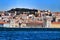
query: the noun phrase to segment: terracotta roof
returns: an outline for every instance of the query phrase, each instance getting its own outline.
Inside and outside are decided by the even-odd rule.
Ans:
[[[60,22],[52,22],[52,24],[60,24]]]
[[[5,24],[7,22],[0,22],[0,24]]]

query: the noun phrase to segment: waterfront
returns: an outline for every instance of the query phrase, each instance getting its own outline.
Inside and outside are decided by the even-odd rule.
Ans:
[[[3,26],[2,27],[10,27],[10,28],[13,28],[14,27],[14,28],[17,28],[18,27],[18,28],[42,28],[42,27],[46,27],[46,26],[49,28],[51,24],[51,22],[52,20],[51,20],[52,18],[51,17],[53,17],[51,12],[50,12],[50,10],[47,10],[47,11],[46,10],[36,10],[34,9],[32,10],[32,9],[28,9],[28,10],[27,9],[23,9],[23,10],[21,8],[22,12],[21,11],[14,11],[14,12],[12,12],[10,11],[9,13],[8,11],[5,12],[5,11],[4,12],[3,11],[0,13],[0,24],[3,24]],[[27,11],[23,11],[23,10],[27,10]],[[19,8],[17,10],[19,10]],[[15,10],[14,8],[13,10]],[[47,13],[45,13],[46,11]],[[46,14],[48,14],[47,16]],[[18,12],[20,12],[18,13]],[[30,10],[30,11],[29,11]],[[49,18],[49,19],[48,19]],[[49,24],[49,25],[48,24]],[[48,26],[49,26],[49,27]]]
[[[2,11],[0,12],[0,23],[2,27],[6,27],[7,28],[8,27],[8,28],[60,28],[60,18],[59,17],[60,17],[60,12],[51,12],[50,10],[35,10],[35,9],[23,9],[23,8],[20,9],[20,8],[13,9],[13,10],[11,9],[10,11]],[[18,10],[17,12],[16,10]],[[25,11],[22,11],[25,10]],[[13,11],[14,10],[14,11]]]

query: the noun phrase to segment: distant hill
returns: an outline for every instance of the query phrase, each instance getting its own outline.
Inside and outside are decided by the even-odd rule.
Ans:
[[[34,14],[34,13],[38,11],[37,9],[33,9],[21,8],[17,8],[13,9],[7,11],[10,12],[14,13],[16,10],[17,14],[25,12],[29,12]]]

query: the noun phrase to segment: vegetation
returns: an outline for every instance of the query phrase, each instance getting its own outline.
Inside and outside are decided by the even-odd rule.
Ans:
[[[35,12],[39,11],[37,9],[33,9],[21,8],[16,8],[14,9],[8,10],[8,12],[14,13],[16,10],[17,14],[19,14],[25,12],[29,12],[29,14],[32,14],[30,13],[35,14]]]

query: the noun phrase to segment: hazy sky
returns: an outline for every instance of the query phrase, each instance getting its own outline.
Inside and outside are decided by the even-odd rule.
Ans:
[[[52,11],[60,11],[60,0],[0,0],[0,11],[4,10],[2,11],[7,10],[8,10],[12,8],[34,8],[32,9],[36,8],[34,9],[46,10],[48,9]]]

